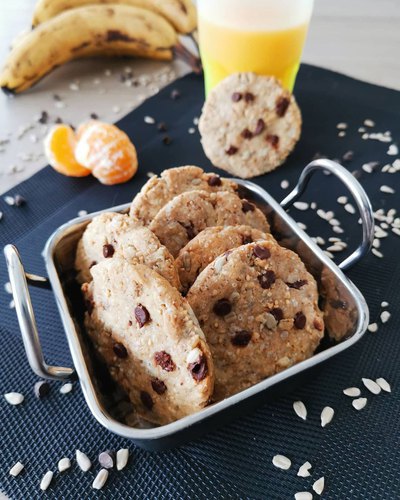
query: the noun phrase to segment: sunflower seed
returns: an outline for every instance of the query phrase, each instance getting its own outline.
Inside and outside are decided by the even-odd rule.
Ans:
[[[51,471],[47,471],[43,477],[40,483],[40,488],[42,491],[46,491],[50,485],[51,482],[53,477],[53,472]]]
[[[336,245],[329,246],[327,249],[328,252],[338,252],[343,251],[344,248],[342,246],[335,244]]]
[[[155,120],[154,118],[149,116],[145,116],[144,118],[144,122],[147,124],[155,124]]]
[[[373,333],[377,332],[378,328],[378,324],[376,323],[372,323],[370,324],[369,324],[367,328],[369,332]]]
[[[383,378],[380,378],[376,379],[376,382],[381,388],[383,390],[390,393],[391,392],[391,388],[390,384],[386,381],[387,380]]]
[[[367,398],[359,398],[352,401],[352,404],[355,409],[359,411],[365,407],[367,403]]]
[[[352,204],[348,203],[344,206],[344,208],[347,212],[351,214],[355,214],[356,212],[356,210]]]
[[[397,156],[399,154],[399,150],[397,145],[393,144],[392,143],[389,147],[388,152],[387,150],[387,155],[393,156]]]
[[[312,467],[311,463],[307,461],[300,467],[298,471],[297,476],[302,477],[308,477],[310,476],[310,472],[309,471]]]
[[[376,395],[380,393],[381,392],[381,388],[377,383],[370,379],[366,378],[362,378],[362,381],[365,387],[372,393]]]
[[[324,427],[332,421],[334,415],[334,411],[332,407],[327,406],[325,407],[324,407],[321,413],[321,426]]]
[[[389,303],[386,301],[382,301],[381,303],[381,307],[385,308],[389,306]]]
[[[315,239],[316,243],[320,245],[324,245],[325,244],[325,240],[322,237],[318,236]]]
[[[380,248],[380,246],[381,244],[379,239],[374,239],[372,245],[375,248]]]
[[[312,500],[313,497],[311,493],[303,491],[304,492],[299,492],[295,493],[294,498],[295,496],[295,500]]]
[[[329,224],[333,226],[340,226],[340,221],[336,220],[338,219],[333,218],[329,220]]]
[[[383,311],[380,315],[381,322],[384,323],[385,323],[390,319],[391,315],[389,311]]]
[[[334,226],[332,229],[335,233],[340,234],[341,234],[345,231],[339,226]]]
[[[307,231],[307,226],[303,223],[301,222],[297,222],[297,224],[301,229],[305,231],[306,229]]]
[[[91,462],[87,455],[80,451],[81,450],[76,450],[76,459],[79,467],[80,467],[82,471],[87,472],[91,467]]]
[[[399,236],[400,236],[400,229],[395,227],[393,227],[392,230],[392,232]]]
[[[63,472],[71,467],[71,463],[69,458],[65,457],[61,459],[60,459],[58,463],[58,468],[59,472]]]
[[[98,458],[100,465],[104,468],[108,469],[113,468],[114,464],[114,455],[112,451],[108,450],[107,450],[99,454]]]
[[[348,128],[348,124],[343,122],[336,124],[336,128],[340,130],[344,130]]]
[[[380,239],[384,238],[388,236],[388,233],[382,229],[378,226],[375,226],[375,237]]]
[[[344,137],[346,136],[346,132],[343,130],[338,133],[338,137]]]
[[[344,389],[343,392],[346,395],[352,397],[356,397],[360,396],[361,392],[359,388],[355,387],[349,387],[351,388]]]
[[[288,458],[282,455],[275,455],[272,460],[273,465],[278,468],[285,470],[288,470],[291,466],[291,460]]]
[[[364,121],[364,125],[368,127],[373,127],[375,126],[375,122],[373,120],[369,119],[365,119]]]
[[[337,202],[340,204],[345,205],[347,203],[348,199],[346,196],[341,196],[337,198]]]
[[[324,477],[320,477],[317,481],[316,480],[312,486],[313,490],[319,495],[321,495],[324,489],[325,483]]]
[[[124,469],[127,464],[129,456],[129,450],[127,449],[119,449],[116,455],[116,462],[117,470],[119,471],[123,469]]]
[[[295,401],[293,404],[293,408],[298,417],[299,417],[304,420],[306,420],[307,416],[307,410],[303,402],[301,401]]]
[[[395,190],[391,187],[386,185],[382,185],[381,187],[380,185],[380,191],[384,193],[390,194],[394,194],[395,192]]]
[[[92,487],[97,490],[98,490],[102,489],[106,482],[108,478],[109,473],[107,469],[101,469],[95,478],[92,484]]]
[[[326,250],[323,251],[325,255],[326,255],[331,259],[335,258],[334,257],[334,255],[330,252]]]
[[[296,202],[292,205],[299,210],[304,211],[308,209],[309,208],[309,204],[305,202]]]
[[[66,383],[62,385],[59,391],[60,393],[65,394],[66,394],[72,391],[73,388],[73,384],[71,383]]]
[[[372,173],[373,171],[373,169],[369,163],[365,163],[367,164],[363,164],[361,168],[363,168],[361,169],[367,173]]]
[[[9,474],[14,477],[18,476],[23,469],[24,469],[24,465],[20,462],[18,460],[18,462],[14,464],[12,468],[10,469]]]
[[[371,252],[377,257],[379,258],[383,258],[383,254],[375,248],[372,248]]]
[[[17,405],[21,404],[24,400],[24,396],[20,393],[15,392],[12,392],[4,394],[4,396],[7,402],[12,405]]]

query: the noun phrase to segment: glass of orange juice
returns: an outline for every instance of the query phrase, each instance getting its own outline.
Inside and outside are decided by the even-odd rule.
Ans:
[[[288,90],[292,90],[294,85],[313,7],[313,0],[198,0],[199,26],[199,44],[205,77],[206,93],[231,73],[252,71],[259,74],[276,76]]]

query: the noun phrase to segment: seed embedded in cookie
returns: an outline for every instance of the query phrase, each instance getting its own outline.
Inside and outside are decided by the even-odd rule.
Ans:
[[[307,284],[307,280],[299,280],[292,283],[287,283],[287,285],[291,288],[293,288],[299,290],[305,285]]]

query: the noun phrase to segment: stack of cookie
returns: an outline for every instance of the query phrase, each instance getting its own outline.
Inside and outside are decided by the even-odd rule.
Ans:
[[[198,167],[188,166],[164,171],[161,176],[151,178],[132,202],[130,214],[104,213],[94,218],[87,227],[78,245],[75,264],[87,306],[85,325],[98,353],[107,365],[112,376],[126,391],[141,417],[156,424],[165,424],[197,411],[212,401],[217,401],[245,389],[271,375],[311,356],[323,335],[324,325],[321,312],[318,307],[318,291],[316,283],[296,254],[280,246],[270,233],[269,225],[263,213],[252,203],[238,196],[238,186],[233,182],[205,172]]]

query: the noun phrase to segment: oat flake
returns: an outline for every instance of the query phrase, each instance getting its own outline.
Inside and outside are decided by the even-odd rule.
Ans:
[[[287,470],[290,469],[291,465],[291,460],[285,456],[281,455],[275,455],[272,460],[272,462],[274,466],[283,470]]]
[[[306,420],[307,416],[307,411],[306,407],[302,401],[295,401],[293,404],[293,408],[298,417],[299,417],[304,420]]]
[[[362,378],[362,381],[366,388],[372,393],[376,395],[380,393],[381,391],[381,387],[374,381],[370,379],[366,378]]]
[[[328,406],[325,406],[321,413],[321,426],[324,427],[329,424],[332,420],[334,415],[334,409]]]

